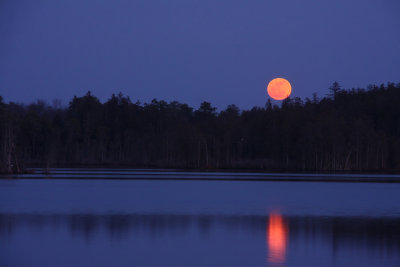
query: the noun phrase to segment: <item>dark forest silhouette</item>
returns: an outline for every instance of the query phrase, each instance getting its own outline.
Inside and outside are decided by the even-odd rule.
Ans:
[[[201,103],[200,108],[196,110],[185,104],[153,100],[150,104],[133,103],[130,98],[121,94],[113,96],[103,104],[89,92],[84,97],[74,97],[66,109],[57,104],[50,106],[41,100],[29,105],[5,103],[0,96],[0,148],[1,172],[21,172],[25,167],[40,166],[111,166],[203,169],[251,169],[277,171],[384,171],[400,169],[400,84],[389,83],[385,86],[370,86],[366,89],[342,90],[338,83],[334,83],[326,97],[319,99],[314,94],[312,99],[288,98],[280,106],[274,105],[268,100],[265,106],[240,111],[234,104],[219,112],[208,102]]]

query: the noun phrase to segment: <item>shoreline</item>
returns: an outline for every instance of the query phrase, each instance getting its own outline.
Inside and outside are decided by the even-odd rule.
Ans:
[[[341,182],[364,183],[400,183],[400,174],[374,173],[289,173],[265,172],[247,171],[243,172],[235,171],[214,171],[208,170],[208,171],[173,169],[120,169],[98,168],[58,168],[48,169],[34,168],[26,170],[29,172],[22,174],[1,174],[0,179],[27,179],[76,180],[142,180],[165,181],[245,181],[260,182],[264,181],[287,182]]]

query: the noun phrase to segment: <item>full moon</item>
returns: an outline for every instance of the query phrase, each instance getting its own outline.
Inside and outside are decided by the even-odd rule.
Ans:
[[[288,80],[287,80],[283,78],[276,78],[272,80],[271,80],[268,85],[267,87],[267,91],[270,97],[276,100],[283,100],[287,98],[291,93],[291,85]]]

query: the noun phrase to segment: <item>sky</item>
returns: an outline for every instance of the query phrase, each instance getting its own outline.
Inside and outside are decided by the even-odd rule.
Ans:
[[[314,92],[324,97],[333,81],[338,81],[344,88],[365,87],[369,85],[400,81],[400,1],[396,0],[227,0],[62,0],[0,0],[0,94],[6,102],[28,103],[40,99],[50,102],[54,99],[60,99],[65,106],[74,95],[82,96],[89,90],[102,101],[106,101],[113,93],[122,93],[129,96],[134,101],[148,102],[155,98],[159,100],[178,101],[196,107],[203,101],[209,101],[220,110],[233,103],[243,109],[264,105],[268,98],[266,87],[271,78],[284,77],[292,83],[292,97],[311,97]]]

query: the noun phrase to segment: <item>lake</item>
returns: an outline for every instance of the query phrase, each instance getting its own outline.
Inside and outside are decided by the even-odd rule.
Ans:
[[[400,184],[396,175],[324,175],[239,173],[211,173],[152,170],[98,169],[51,169],[49,175],[37,170],[35,174],[20,175],[17,179],[0,179],[0,266],[286,266],[400,266]]]

